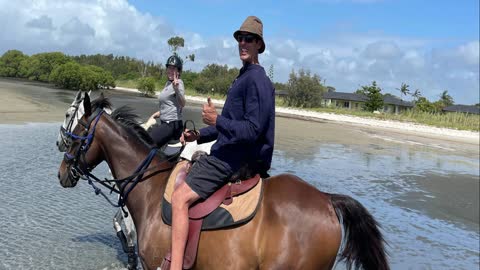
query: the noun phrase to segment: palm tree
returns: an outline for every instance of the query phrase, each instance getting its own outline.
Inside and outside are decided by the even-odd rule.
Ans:
[[[409,88],[410,86],[405,83],[402,83],[401,86],[401,88],[395,88],[400,91],[401,98],[402,100],[402,95],[403,95],[407,96],[405,95],[409,94]]]
[[[419,97],[421,97],[421,94],[419,89],[416,89],[413,94],[410,95],[416,100],[414,101],[418,100]]]
[[[440,96],[440,100],[445,106],[450,106],[454,104],[453,98],[448,94],[448,90],[444,90]]]

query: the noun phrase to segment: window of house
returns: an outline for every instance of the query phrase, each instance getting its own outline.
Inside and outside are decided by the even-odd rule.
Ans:
[[[349,102],[347,101],[345,101],[343,105],[344,108],[349,108]]]

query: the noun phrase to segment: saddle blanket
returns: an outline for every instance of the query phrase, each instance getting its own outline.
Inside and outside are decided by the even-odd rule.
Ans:
[[[263,181],[261,180],[251,189],[249,191],[237,196],[233,197],[233,201],[231,204],[227,205],[223,203],[211,213],[204,218],[202,225],[202,230],[213,230],[243,224],[249,221],[254,217],[263,194]],[[187,165],[187,160],[178,163],[170,175],[162,202],[162,218],[165,224],[171,225],[172,219],[171,196],[173,192],[177,175],[180,169]],[[230,184],[235,185],[235,182]]]

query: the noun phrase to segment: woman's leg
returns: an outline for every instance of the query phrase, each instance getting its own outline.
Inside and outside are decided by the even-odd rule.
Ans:
[[[153,127],[150,132],[150,135],[154,141],[157,146],[157,147],[161,147],[167,143],[172,139],[174,131],[173,125],[165,123],[163,123],[159,126]]]

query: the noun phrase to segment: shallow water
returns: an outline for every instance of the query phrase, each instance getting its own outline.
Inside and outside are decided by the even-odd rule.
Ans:
[[[390,259],[393,269],[479,269],[479,171],[478,146],[430,140],[421,137],[401,135],[326,122],[311,122],[282,118],[277,118],[276,142],[271,174],[290,172],[308,181],[324,192],[349,194],[366,206],[382,225],[382,230],[389,244]],[[100,196],[95,196],[90,186],[83,182],[72,189],[65,189],[60,186],[56,174],[63,155],[56,150],[55,143],[60,123],[46,124],[0,125],[0,199],[0,240],[0,269],[123,269],[126,258],[115,235],[111,221],[116,210]],[[119,96],[112,99],[115,106],[125,103],[134,104],[145,119],[155,108],[155,100],[132,97]],[[188,107],[185,112],[185,118],[194,120],[199,124],[199,107]],[[72,92],[64,92],[56,96],[64,102],[71,103],[66,97]],[[95,172],[100,176],[106,176],[106,166],[99,166]],[[336,269],[345,269],[340,263]]]

